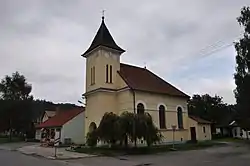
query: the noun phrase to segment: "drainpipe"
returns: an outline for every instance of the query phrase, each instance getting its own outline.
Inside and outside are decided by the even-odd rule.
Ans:
[[[136,124],[135,126],[136,121],[135,117],[136,116],[134,116],[133,130],[134,140],[134,146],[136,147],[137,146],[136,141],[136,136],[135,138],[136,134]],[[135,100],[135,93],[134,89],[131,88],[133,96],[133,105],[134,109],[133,107],[134,115],[135,115],[137,114],[136,113]]]

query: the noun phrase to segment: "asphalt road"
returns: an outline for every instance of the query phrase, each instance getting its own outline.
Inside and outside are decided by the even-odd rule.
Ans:
[[[16,151],[2,150],[0,150],[0,165],[3,166],[45,166],[43,165],[50,166],[64,166],[67,164],[59,161],[48,160],[43,158],[36,157],[24,155]]]
[[[9,150],[0,150],[0,166],[57,166],[108,166],[112,165],[117,166],[141,166],[145,165],[158,166],[202,166],[248,166],[250,162],[250,150],[248,146],[242,145],[237,145],[234,144],[223,147],[217,147],[200,150],[189,151],[181,152],[172,152],[164,154],[151,155],[131,156],[123,156],[119,158],[109,157],[96,157],[80,159],[76,160],[60,161],[46,159],[41,157],[31,156],[24,155],[17,151]]]
[[[179,152],[172,152],[164,154],[147,155],[131,156],[124,156],[120,158],[99,157],[95,158],[88,158],[72,161],[69,162],[73,163],[81,163],[90,166],[99,166],[97,165],[106,166],[112,165],[123,166],[141,166],[145,165],[154,166],[184,166],[182,165],[189,166],[248,166],[250,162],[250,149],[249,145],[230,144],[222,147],[214,147],[206,149],[200,150],[187,151]]]

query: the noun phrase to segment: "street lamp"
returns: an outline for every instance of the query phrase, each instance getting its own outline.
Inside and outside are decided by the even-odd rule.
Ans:
[[[175,133],[177,125],[176,127],[176,125],[172,125],[173,137],[173,139],[172,150],[176,150],[174,146],[175,142]]]

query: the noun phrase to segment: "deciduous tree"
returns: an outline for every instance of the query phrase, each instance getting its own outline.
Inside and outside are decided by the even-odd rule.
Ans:
[[[3,116],[4,120],[3,120],[5,128],[3,129],[9,129],[10,133],[10,140],[11,138],[11,134],[13,129],[19,132],[25,133],[33,126],[32,123],[31,103],[33,99],[33,98],[30,94],[32,89],[31,85],[27,83],[26,78],[22,75],[20,75],[17,71],[10,76],[5,76],[5,78],[1,80],[0,87],[1,112]]]
[[[235,91],[235,95],[237,103],[238,117],[238,123],[245,129],[250,130],[250,7],[243,7],[241,11],[241,15],[237,18],[238,23],[244,28],[244,34],[242,38],[237,42],[235,44],[235,48],[237,53],[236,58],[236,72],[234,76],[235,80],[236,87]]]

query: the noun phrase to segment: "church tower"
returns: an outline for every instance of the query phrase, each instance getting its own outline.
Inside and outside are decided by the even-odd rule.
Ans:
[[[102,17],[101,25],[100,26],[90,46],[82,55],[82,56],[86,58],[86,92],[84,95],[86,100],[85,117],[85,134],[89,131],[94,129],[98,126],[101,119],[105,112],[113,112],[117,111],[116,90],[118,86],[117,77],[117,73],[120,69],[120,55],[126,51],[116,44],[107,27],[104,21],[104,17]]]

